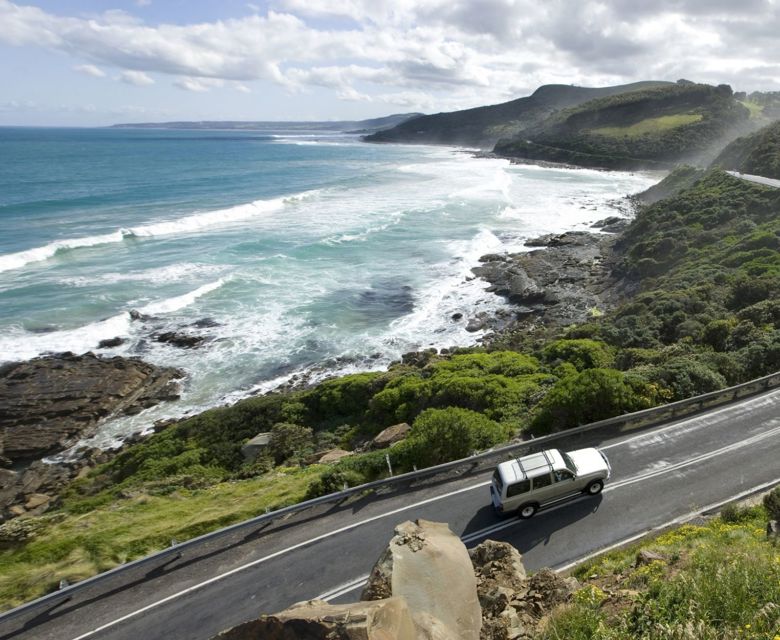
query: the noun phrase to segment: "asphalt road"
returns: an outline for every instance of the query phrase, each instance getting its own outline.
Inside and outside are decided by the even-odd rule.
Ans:
[[[780,188],[780,180],[763,177],[749,174],[745,174],[734,171],[727,171],[728,174],[741,179],[771,187]]]
[[[498,520],[490,507],[488,486],[490,471],[375,499],[366,499],[327,509],[303,522],[293,519],[238,538],[227,538],[200,552],[197,559],[184,558],[144,570],[143,575],[117,577],[109,596],[87,593],[52,608],[0,621],[0,639],[60,640],[161,638],[196,640],[207,639],[219,631],[264,613],[278,611],[297,601],[323,596],[334,601],[357,600],[362,582],[400,521],[418,518],[448,522],[470,547],[488,538],[510,542],[520,550],[530,571],[546,566],[558,568],[671,523],[682,521],[725,501],[780,481],[780,394],[778,390],[642,433],[600,443],[612,463],[613,476],[600,497],[583,497],[538,513],[532,520]]]

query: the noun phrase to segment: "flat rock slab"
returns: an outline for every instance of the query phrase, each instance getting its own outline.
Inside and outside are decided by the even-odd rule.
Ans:
[[[407,603],[403,598],[391,598],[384,600],[351,604],[333,605],[317,600],[300,603],[278,614],[264,616],[257,620],[247,622],[215,636],[212,640],[419,640]]]
[[[178,380],[184,376],[178,369],[160,367],[132,358],[117,357],[103,358],[89,352],[82,355],[66,353],[42,357],[25,362],[6,364],[0,368],[0,454],[12,460],[30,460],[61,451],[76,438],[90,432],[100,420],[110,415],[133,414],[166,400],[179,398]]]

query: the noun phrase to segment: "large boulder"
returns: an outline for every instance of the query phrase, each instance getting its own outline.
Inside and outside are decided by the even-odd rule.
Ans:
[[[350,604],[332,605],[320,600],[315,600],[297,604],[280,613],[265,616],[242,624],[218,635],[212,640],[417,640],[418,636],[407,602],[402,598],[390,598],[383,600]]]
[[[12,460],[33,460],[62,450],[78,437],[90,432],[101,419],[113,414],[132,414],[163,401],[178,398],[178,379],[184,375],[179,370],[159,367],[136,359],[119,357],[101,358],[90,352],[82,355],[67,353],[37,358],[26,362],[6,364],[0,370],[0,453]]]
[[[400,423],[386,428],[373,438],[371,445],[371,449],[382,449],[390,447],[392,445],[405,439],[411,430],[411,426],[407,423]]]
[[[325,452],[318,458],[318,464],[331,464],[337,462],[342,459],[349,456],[353,455],[353,452],[348,451],[336,448]]]
[[[372,570],[360,599],[369,600],[400,596],[406,599],[418,629],[419,637],[440,640],[476,640],[480,637],[481,615],[473,566],[463,542],[445,524],[419,520],[415,522],[407,521],[396,527],[394,536]]]
[[[260,432],[244,444],[241,448],[241,453],[247,461],[253,461],[265,450],[269,447],[271,441],[272,433],[270,432]]]
[[[55,496],[60,492],[76,473],[77,469],[71,465],[60,463],[46,463],[42,461],[35,461],[28,467],[13,476],[7,476],[7,482],[0,484],[0,519],[5,519],[28,513],[32,515],[41,514],[56,502]]]

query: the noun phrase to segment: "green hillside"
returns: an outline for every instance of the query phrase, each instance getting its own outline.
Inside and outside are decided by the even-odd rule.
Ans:
[[[744,173],[780,179],[780,121],[777,121],[750,135],[739,138],[728,145],[714,161],[713,165],[729,170],[734,170]]]
[[[455,144],[490,148],[501,138],[510,137],[527,128],[538,124],[554,112],[596,98],[667,85],[671,83],[647,81],[625,85],[597,88],[591,88],[562,85],[547,85],[540,87],[530,96],[500,104],[452,112],[435,114],[414,118],[385,131],[378,132],[365,138],[368,142],[391,142],[437,144]]]
[[[505,156],[615,169],[626,168],[663,168],[679,162],[698,164],[709,160],[725,143],[755,126],[750,110],[734,98],[731,88],[726,85],[715,86],[682,82],[677,84],[651,88],[597,99],[555,113],[539,125],[526,129],[513,138],[498,141],[495,152]]]

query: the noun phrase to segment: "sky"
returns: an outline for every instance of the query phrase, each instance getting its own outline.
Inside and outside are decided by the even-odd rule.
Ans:
[[[551,83],[602,86],[638,81],[687,79],[715,84],[728,83],[736,90],[780,90],[780,0],[255,0],[39,0],[28,3],[0,0],[0,125],[92,126],[123,122],[193,120],[352,120],[398,113],[447,111],[506,101],[531,94],[538,86]]]

